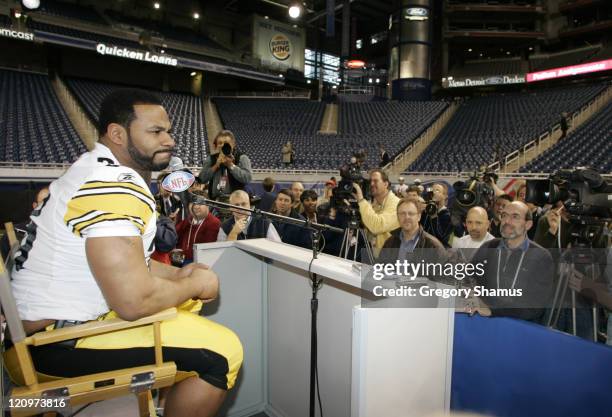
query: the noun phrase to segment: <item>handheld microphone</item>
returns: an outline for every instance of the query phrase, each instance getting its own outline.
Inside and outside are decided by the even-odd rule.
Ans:
[[[172,156],[169,163],[168,168],[171,172],[172,172],[185,169],[183,161],[180,158],[176,156]]]
[[[183,205],[184,210],[187,210],[189,204],[192,200],[191,196],[188,191],[195,181],[195,178],[193,174],[187,170],[184,170],[184,165],[181,159],[173,155],[168,166],[171,171],[164,179],[161,185],[163,189],[177,195]]]

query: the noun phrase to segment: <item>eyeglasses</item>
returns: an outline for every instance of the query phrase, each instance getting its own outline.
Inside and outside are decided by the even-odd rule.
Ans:
[[[520,220],[524,218],[521,214],[517,213],[510,214],[510,213],[503,212],[500,214],[500,218],[503,220],[510,218],[511,220],[516,221]]]

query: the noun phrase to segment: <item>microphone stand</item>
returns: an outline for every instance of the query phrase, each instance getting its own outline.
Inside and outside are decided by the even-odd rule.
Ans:
[[[221,202],[210,200],[200,196],[194,195],[189,193],[185,193],[190,202],[194,202],[207,205],[222,210],[226,210],[231,209],[252,215],[302,227],[311,231],[312,259],[310,263],[308,272],[311,280],[312,293],[312,297],[310,301],[311,321],[310,366],[309,410],[309,417],[315,417],[315,392],[318,384],[317,365],[318,358],[317,341],[317,333],[318,291],[321,287],[323,282],[317,275],[311,272],[311,267],[314,260],[318,258],[319,246],[320,239],[323,231],[329,231],[339,233],[344,233],[343,229],[327,225],[315,223],[308,220],[297,219],[268,212],[257,209],[250,209]]]

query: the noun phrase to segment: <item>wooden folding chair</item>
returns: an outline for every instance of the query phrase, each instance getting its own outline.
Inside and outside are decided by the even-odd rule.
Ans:
[[[130,322],[118,318],[99,322],[90,322],[75,326],[48,331],[42,331],[29,336],[26,335],[12,294],[10,280],[14,254],[19,247],[12,224],[6,223],[6,229],[11,245],[11,254],[6,263],[0,258],[0,300],[17,359],[22,386],[12,389],[9,399],[17,400],[30,400],[34,403],[42,399],[67,399],[71,407],[126,395],[132,393],[138,395],[139,417],[155,417],[156,415],[151,393],[152,389],[167,387],[174,384],[176,373],[176,366],[174,362],[163,362],[162,355],[160,321],[176,318],[177,312],[175,308],[168,309],[151,316]],[[152,324],[154,331],[155,364],[68,378],[52,378],[36,372],[29,350],[29,346],[40,346],[62,341],[107,333]],[[12,416],[31,416],[46,410],[31,408],[10,408]]]

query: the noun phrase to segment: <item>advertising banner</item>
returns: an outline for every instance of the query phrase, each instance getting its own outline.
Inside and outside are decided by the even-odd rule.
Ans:
[[[1,27],[0,30],[0,36],[10,37],[11,38],[25,40],[30,41],[34,41],[34,34],[29,32],[17,31],[10,28],[5,27]]]
[[[553,79],[590,73],[608,70],[612,69],[612,59],[577,65],[541,71],[527,74],[527,82],[532,82]]]
[[[303,29],[269,19],[266,19],[255,15],[253,23],[253,56],[261,61],[262,65],[271,69],[277,69],[281,71],[292,69],[304,72],[304,63],[305,33]]]
[[[456,78],[450,77],[447,79],[443,79],[443,87],[448,88],[468,87],[479,86],[484,86],[503,85],[525,83],[525,76],[516,74],[514,75],[479,76],[477,76],[466,78]]]

